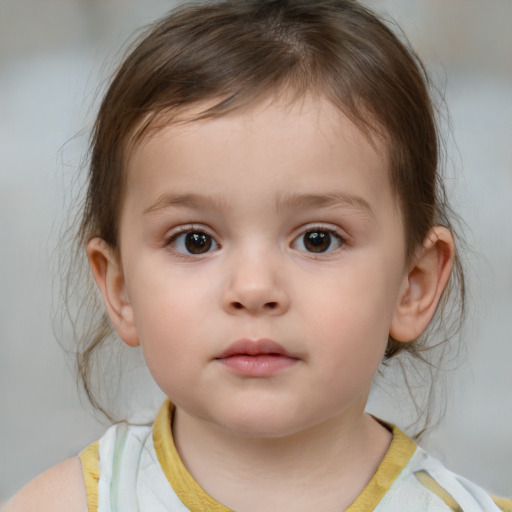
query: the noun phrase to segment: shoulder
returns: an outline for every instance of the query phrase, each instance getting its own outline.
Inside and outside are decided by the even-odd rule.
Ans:
[[[73,457],[49,469],[30,482],[24,487],[8,502],[1,507],[1,512],[27,512],[36,510],[40,512],[87,512],[87,504],[85,486],[83,481],[80,461],[78,457]]]

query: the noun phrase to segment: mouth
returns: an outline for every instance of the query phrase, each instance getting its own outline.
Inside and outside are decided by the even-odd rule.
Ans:
[[[235,342],[231,345],[218,356],[214,359],[230,371],[241,376],[250,377],[268,377],[286,369],[292,366],[298,362],[299,358],[290,353],[283,347],[274,341],[267,339],[253,340],[243,339]]]

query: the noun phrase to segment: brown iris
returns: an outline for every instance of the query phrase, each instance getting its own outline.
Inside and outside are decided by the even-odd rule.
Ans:
[[[187,234],[184,241],[187,251],[192,254],[201,254],[205,253],[209,251],[212,245],[212,237],[204,233],[198,232],[193,232]]]
[[[330,248],[331,242],[331,234],[325,231],[309,231],[304,234],[304,239],[303,239],[305,248],[309,251],[319,253],[324,252]]]

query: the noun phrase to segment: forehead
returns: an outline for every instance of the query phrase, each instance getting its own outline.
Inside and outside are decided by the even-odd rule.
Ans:
[[[325,192],[333,181],[341,182],[346,190],[357,189],[363,182],[371,196],[378,196],[389,184],[386,145],[373,133],[364,132],[336,107],[324,98],[305,96],[291,101],[289,97],[275,97],[237,109],[217,118],[196,119],[210,105],[201,105],[182,114],[180,120],[156,131],[151,129],[133,150],[127,163],[127,196],[135,194],[141,199],[143,192],[154,195],[160,187],[162,193],[175,188],[195,188],[235,201],[240,184],[254,192],[253,196],[262,198],[271,188],[279,196],[295,189],[301,193],[314,192]]]
[[[330,94],[324,93],[322,88],[303,91],[287,85],[282,85],[271,91],[264,91],[253,95],[248,91],[233,101],[231,96],[219,96],[185,105],[181,107],[152,112],[143,117],[128,136],[126,148],[127,161],[131,157],[131,153],[140,146],[146,144],[163,130],[175,128],[175,133],[192,131],[209,121],[223,119],[245,121],[246,126],[253,120],[266,116],[266,122],[270,122],[274,119],[287,117],[290,123],[310,122],[313,129],[317,128],[318,121],[321,117],[323,123],[330,122],[347,136],[351,131],[364,136],[376,151],[388,153],[390,143],[389,136],[380,122],[365,105],[363,101],[349,101],[348,105],[336,97],[332,99]]]

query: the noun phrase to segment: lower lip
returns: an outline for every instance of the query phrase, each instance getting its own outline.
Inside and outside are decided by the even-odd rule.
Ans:
[[[297,359],[281,355],[264,354],[252,356],[241,354],[219,359],[217,360],[236,374],[248,377],[268,377],[293,365],[297,362]]]

